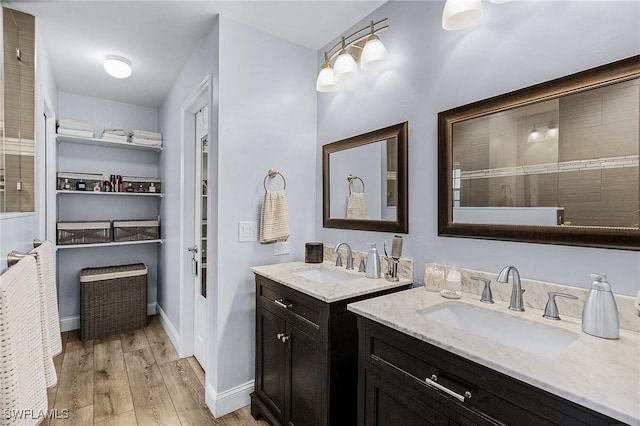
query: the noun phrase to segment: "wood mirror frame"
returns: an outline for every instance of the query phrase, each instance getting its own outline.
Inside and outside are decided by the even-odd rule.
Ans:
[[[640,250],[640,228],[615,228],[591,226],[556,226],[456,223],[452,221],[453,213],[453,147],[452,130],[455,123],[527,105],[589,90],[640,77],[640,54],[622,60],[515,91],[438,113],[438,236],[444,236],[565,245],[630,250]]]
[[[322,149],[323,175],[323,227],[332,228],[389,232],[408,233],[408,121],[324,145]],[[397,158],[397,199],[396,220],[377,220],[334,218],[329,217],[331,212],[330,187],[331,173],[330,162],[330,154],[389,139],[390,138],[397,138],[398,147]]]

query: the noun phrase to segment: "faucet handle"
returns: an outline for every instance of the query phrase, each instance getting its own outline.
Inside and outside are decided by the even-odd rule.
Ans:
[[[494,302],[492,292],[490,284],[491,284],[491,280],[489,279],[477,276],[471,276],[470,279],[484,282],[484,287],[480,301],[484,303],[491,304],[495,303]]]
[[[366,260],[363,256],[360,262],[358,272],[366,272]]]
[[[340,252],[337,252],[336,263],[335,261],[335,266],[340,267],[344,266],[343,265],[342,257]]]
[[[548,299],[543,316],[545,318],[553,320],[560,320],[558,308],[554,297],[558,296],[573,299],[578,299],[578,297],[573,295],[557,292],[548,292]]]

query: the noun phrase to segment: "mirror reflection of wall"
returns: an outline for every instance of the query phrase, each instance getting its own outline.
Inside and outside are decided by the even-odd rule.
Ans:
[[[636,227],[639,205],[639,174],[638,170],[640,99],[638,78],[456,123],[452,126],[453,154],[453,222],[545,225],[568,224],[576,226]],[[508,214],[504,208],[514,208]]]
[[[3,7],[2,20],[3,46],[2,71],[3,81],[1,114],[2,120],[2,138],[0,150],[0,212],[34,212],[34,191],[35,101],[35,18],[31,15]]]

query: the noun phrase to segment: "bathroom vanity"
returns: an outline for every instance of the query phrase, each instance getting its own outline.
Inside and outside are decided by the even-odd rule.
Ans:
[[[254,418],[261,416],[274,425],[350,425],[356,423],[358,334],[356,315],[347,310],[346,304],[407,289],[412,281],[403,277],[397,282],[365,278],[363,273],[349,272],[326,263],[313,265],[300,262],[282,264],[255,267],[251,270],[256,274],[256,375],[255,390],[251,395],[251,412]]]
[[[358,425],[396,425],[401,418],[404,425],[448,424],[453,425],[476,424],[587,425],[640,424],[640,397],[637,392],[640,369],[639,338],[637,333],[622,330],[619,340],[600,339],[581,333],[578,320],[568,318],[548,324],[537,310],[515,313],[509,311],[503,302],[482,306],[475,295],[465,294],[460,301],[447,301],[436,294],[417,288],[408,291],[350,305],[348,309],[358,315],[359,343],[359,370]],[[454,312],[459,318],[473,312],[498,318],[494,324],[483,320],[479,327],[504,326],[504,338],[498,334],[465,332],[453,318],[446,321],[441,313]],[[524,327],[538,327],[542,342],[549,342],[550,348],[540,344],[527,347],[527,340],[511,335],[513,329],[507,330],[510,321],[522,323]]]

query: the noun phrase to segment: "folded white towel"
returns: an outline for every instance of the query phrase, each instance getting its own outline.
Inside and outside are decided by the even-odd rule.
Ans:
[[[42,333],[39,313],[40,309],[40,300],[36,262],[33,256],[26,256],[15,265],[9,268],[0,278],[0,413],[10,413],[10,410],[31,410],[36,413],[46,411],[48,407],[46,385],[43,360]],[[3,414],[0,418],[1,425],[11,424],[30,425],[38,424],[42,419],[37,416],[25,416],[21,421],[14,417],[6,418]]]
[[[108,141],[124,142],[126,142],[128,141],[127,136],[123,136],[107,134],[103,134],[102,138],[100,139]]]
[[[51,241],[44,241],[41,245],[31,251],[36,260],[37,268],[41,289],[41,295],[44,295],[44,306],[46,310],[46,320],[43,324],[43,328],[47,333],[51,356],[56,356],[62,352],[62,346],[58,307],[56,264],[55,250]]]
[[[95,137],[93,131],[76,130],[59,127],[56,132],[60,135],[74,136],[79,137],[91,138]]]
[[[103,131],[103,135],[107,134],[111,135],[126,136],[124,129],[112,128],[108,128],[110,129],[104,129]]]
[[[149,146],[162,146],[162,141],[160,140],[155,140],[142,138],[132,137],[131,140],[132,143],[137,144]]]
[[[80,122],[72,120],[64,119],[60,119],[58,122],[59,127],[72,130],[78,130],[89,131],[93,133],[94,129],[94,125],[89,123]]]
[[[261,214],[260,243],[270,243],[280,241],[286,241],[290,235],[289,228],[289,211],[285,190],[277,191],[266,191]]]
[[[142,138],[156,140],[162,140],[162,134],[160,133],[149,131],[137,130],[135,129],[129,134],[133,137],[138,138]]]
[[[365,194],[362,192],[358,193],[354,192],[350,192],[348,200],[347,209],[346,215],[347,219],[365,219],[368,217],[366,211],[365,198]]]
[[[32,251],[31,253],[36,260],[36,265],[38,277],[39,299],[39,315],[42,334],[42,340],[41,345],[46,387],[54,386],[57,382],[57,376],[53,360],[52,347],[60,353],[62,349],[60,330],[59,325],[57,328],[57,334],[50,334],[49,314],[53,307],[49,305],[48,297],[51,295],[48,289],[50,280],[53,280],[53,293],[55,304],[55,313],[57,313],[57,305],[55,273],[55,268],[53,271],[54,276],[51,276],[52,259],[48,258],[54,254],[45,248],[38,251],[37,255]],[[55,322],[59,324],[59,317],[55,315]]]

